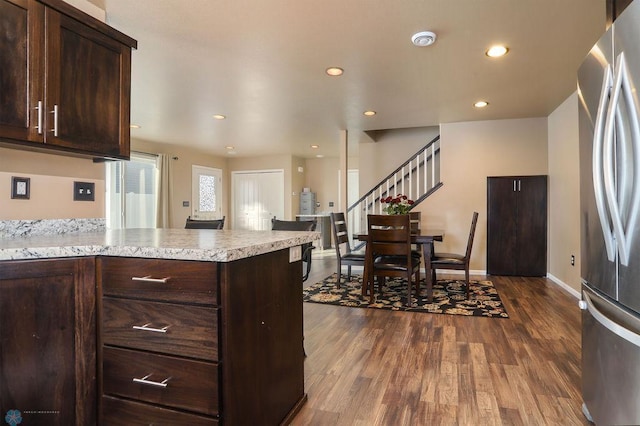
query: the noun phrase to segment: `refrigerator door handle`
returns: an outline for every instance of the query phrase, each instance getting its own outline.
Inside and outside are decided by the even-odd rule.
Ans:
[[[603,152],[604,176],[605,191],[621,264],[628,265],[631,247],[631,242],[638,214],[638,198],[637,191],[633,194],[631,202],[627,205],[626,198],[626,189],[631,181],[637,186],[639,173],[634,167],[620,167],[617,171],[617,177],[615,166],[617,149],[625,152],[630,149],[633,153],[634,165],[638,166],[638,156],[640,140],[636,107],[632,90],[629,80],[624,52],[617,56],[615,72],[604,130]],[[629,126],[631,134],[624,131],[626,122]],[[625,102],[621,104],[621,96]],[[623,217],[627,218],[623,224]],[[616,127],[619,131],[614,133]]]
[[[586,303],[586,308],[596,321],[618,336],[632,344],[640,348],[640,335],[637,334],[620,325],[609,318],[597,309],[593,303],[589,295],[583,290],[583,299]]]
[[[600,96],[594,128],[594,133],[592,159],[592,170],[595,200],[602,230],[608,259],[613,263],[616,254],[614,237],[610,225],[607,211],[605,198],[609,198],[605,191],[605,186],[603,182],[603,176],[610,173],[609,169],[613,164],[603,162],[604,131],[612,84],[612,74],[611,67],[609,64],[605,70]]]

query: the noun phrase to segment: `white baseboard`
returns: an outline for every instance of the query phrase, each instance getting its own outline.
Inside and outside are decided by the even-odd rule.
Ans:
[[[581,295],[580,292],[567,284],[553,275],[549,273],[547,273],[547,278],[549,279],[569,293],[577,299],[581,299]]]

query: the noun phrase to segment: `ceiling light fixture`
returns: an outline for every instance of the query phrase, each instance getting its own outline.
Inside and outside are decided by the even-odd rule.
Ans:
[[[509,50],[506,46],[500,45],[494,45],[487,50],[485,54],[490,57],[499,57],[503,56],[507,54]]]
[[[330,76],[338,76],[342,75],[344,71],[342,68],[336,67],[330,67],[326,69],[326,74]]]
[[[316,144],[309,146],[313,149],[318,149],[319,147],[319,145],[315,145]]]
[[[234,146],[226,146],[225,148],[228,150],[233,150],[234,148]]]
[[[479,101],[475,103],[474,102],[474,107],[479,108],[483,108],[489,105],[490,104],[486,101]]]
[[[366,110],[368,111],[363,112],[363,115],[367,116],[370,117],[368,116],[373,116],[377,114],[376,111],[370,110]]]
[[[436,40],[436,33],[429,31],[423,31],[414,34],[411,38],[412,43],[416,46],[421,47],[429,46],[433,44]]]
[[[130,128],[133,129],[140,129],[141,127],[140,125],[136,124],[130,124]]]
[[[214,114],[213,117],[214,118],[218,120],[222,120],[226,118],[226,116],[221,114]]]

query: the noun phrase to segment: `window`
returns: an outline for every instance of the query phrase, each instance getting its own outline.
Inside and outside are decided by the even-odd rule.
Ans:
[[[157,172],[155,156],[136,153],[132,153],[129,161],[118,161],[107,163],[106,172],[106,213],[107,227],[111,229],[128,228],[155,228],[156,222],[157,194]]]

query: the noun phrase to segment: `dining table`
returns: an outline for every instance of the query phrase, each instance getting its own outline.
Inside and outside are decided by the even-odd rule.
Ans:
[[[445,234],[443,230],[433,229],[418,229],[417,232],[412,232],[411,237],[411,243],[417,245],[418,247],[422,247],[422,256],[425,267],[425,281],[427,288],[427,300],[430,304],[433,300],[433,277],[430,259],[433,257],[435,241],[443,241]],[[366,294],[367,288],[369,280],[368,275],[369,272],[365,261],[365,265],[363,273],[363,281],[362,292],[363,298]],[[366,243],[368,240],[368,234],[358,234],[357,239]],[[373,288],[369,290],[373,296]]]

